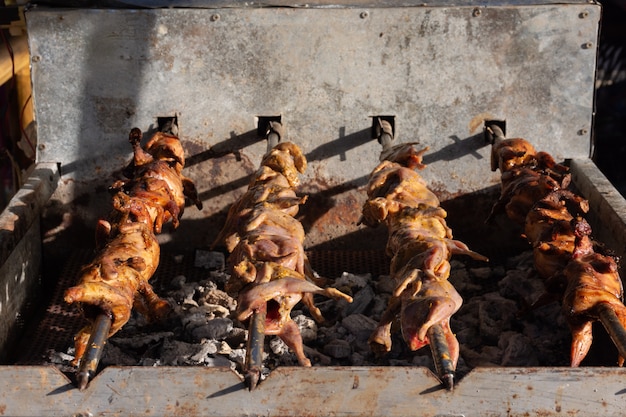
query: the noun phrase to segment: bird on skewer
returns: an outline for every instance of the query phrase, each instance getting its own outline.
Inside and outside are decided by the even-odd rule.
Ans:
[[[501,129],[494,124],[486,127],[487,136],[492,145],[491,162],[492,171],[500,170],[502,185],[501,196],[494,206],[488,220],[492,219],[498,212],[504,211],[509,219],[523,227],[525,236],[532,246],[535,269],[544,280],[546,293],[532,303],[534,307],[553,301],[561,301],[561,310],[570,328],[572,339],[570,354],[570,363],[573,368],[579,366],[588,353],[592,343],[592,324],[597,321],[601,322],[619,351],[618,365],[622,366],[626,353],[626,308],[623,303],[623,290],[616,259],[605,250],[602,245],[592,239],[592,229],[583,216],[589,211],[589,202],[569,189],[570,175],[566,166],[556,163],[550,154],[536,151],[530,142],[520,138],[506,139]]]
[[[114,182],[111,188],[113,208],[107,219],[99,220],[96,227],[96,254],[92,262],[82,267],[76,284],[65,291],[64,298],[67,303],[77,303],[88,322],[75,336],[75,352],[74,365],[78,366],[77,381],[79,389],[84,390],[96,371],[106,340],[122,328],[129,319],[133,308],[151,320],[160,320],[170,312],[170,305],[155,293],[149,281],[159,265],[160,249],[156,236],[165,222],[171,221],[175,229],[178,225],[188,198],[199,208],[203,208],[193,182],[182,174],[184,163],[184,151],[177,136],[162,132],[155,133],[144,148],[140,146],[142,132],[134,127],[128,136],[133,149],[133,159],[124,170],[127,179]]]
[[[454,374],[459,354],[459,344],[450,327],[450,317],[462,306],[462,298],[448,280],[450,272],[449,260],[453,254],[464,254],[478,260],[487,261],[486,257],[472,251],[462,242],[452,239],[452,232],[445,220],[447,213],[439,204],[439,199],[427,186],[425,181],[416,171],[425,168],[421,158],[428,148],[418,150],[415,142],[393,146],[393,133],[390,123],[379,119],[379,141],[383,146],[379,164],[371,173],[367,189],[368,199],[363,205],[361,223],[374,227],[381,223],[386,223],[389,234],[386,249],[387,255],[391,257],[390,274],[395,284],[395,290],[379,323],[369,339],[371,350],[381,354],[391,350],[391,324],[399,317],[402,336],[411,350],[417,350],[425,346],[430,345],[437,373],[446,388],[452,390],[454,383]]]
[[[278,122],[270,122],[268,129],[268,149],[250,183],[246,192],[230,206],[225,223],[212,246],[224,243],[229,253],[228,262],[231,275],[226,285],[226,292],[238,298],[237,317],[240,321],[250,321],[244,370],[245,382],[251,391],[260,383],[263,364],[263,348],[265,335],[276,335],[294,352],[300,365],[311,366],[310,360],[306,357],[299,328],[291,317],[291,309],[301,301],[306,305],[314,319],[319,322],[323,321],[322,314],[313,301],[313,294],[319,294],[335,299],[341,299],[351,302],[353,298],[332,287],[322,288],[322,281],[314,274],[306,256],[303,245],[305,233],[301,224],[295,217],[307,197],[297,197],[295,189],[300,183],[299,175],[305,171],[307,162],[299,147],[291,142],[281,141],[283,134],[282,125]]]

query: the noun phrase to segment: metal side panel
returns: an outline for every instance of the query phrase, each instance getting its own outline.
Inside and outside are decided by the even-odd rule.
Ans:
[[[615,252],[617,256],[623,260],[626,255],[626,200],[599,169],[592,160],[573,160],[571,164],[572,180],[580,192],[589,200],[590,208],[588,216],[594,232],[594,237]],[[625,277],[626,267],[622,261],[620,265],[621,276]]]
[[[625,370],[620,368],[477,368],[464,378],[452,392],[441,389],[438,380],[425,368],[414,367],[278,368],[256,390],[249,392],[233,372],[226,368],[165,367],[107,368],[82,392],[75,389],[68,379],[54,368],[40,367],[0,367],[0,382],[4,388],[0,393],[0,415],[22,416],[191,416],[237,417],[252,416],[456,416],[553,416],[574,415],[597,416],[623,416],[623,397],[626,393]]]
[[[22,188],[16,193],[0,216],[0,363],[6,359],[6,352],[15,337],[18,325],[22,322],[22,315],[27,304],[35,300],[39,295],[38,287],[41,269],[42,251],[40,224],[40,215],[43,207],[50,197],[55,189],[59,178],[57,164],[38,164]]]
[[[56,188],[59,180],[59,173],[57,164],[52,163],[41,163],[36,165],[25,183],[12,198],[8,205],[0,214],[0,265],[5,264],[19,242],[23,239],[33,222],[38,220],[44,206],[48,201]]]

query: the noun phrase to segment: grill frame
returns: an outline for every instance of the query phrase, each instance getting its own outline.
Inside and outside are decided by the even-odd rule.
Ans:
[[[19,268],[3,274],[4,283],[19,283],[11,292],[19,301],[2,311],[2,324],[19,330],[23,323],[5,317],[27,315],[30,297],[54,287],[48,265],[65,265],[68,269],[58,273],[68,280],[71,268],[66,241],[54,240],[55,216],[67,214],[73,220],[63,234],[82,251],[91,240],[90,227],[106,206],[106,186],[125,164],[129,151],[123,139],[131,125],[150,126],[155,117],[179,113],[183,131],[183,144],[191,153],[188,175],[194,179],[211,176],[216,181],[204,184],[200,195],[213,203],[201,214],[189,209],[178,232],[161,236],[164,252],[205,245],[208,238],[197,231],[217,230],[224,217],[224,207],[237,196],[265,147],[256,136],[255,116],[282,114],[293,139],[307,147],[312,164],[301,191],[310,194],[314,212],[304,212],[312,252],[335,258],[339,268],[359,273],[357,266],[343,263],[345,243],[381,247],[380,231],[363,232],[355,225],[356,211],[363,199],[363,177],[375,164],[380,147],[370,138],[369,125],[371,115],[394,114],[406,140],[418,133],[434,153],[424,174],[446,206],[455,207],[453,200],[473,194],[484,201],[493,193],[498,174],[488,174],[488,148],[479,129],[484,118],[507,119],[509,130],[530,139],[538,132],[549,132],[532,142],[539,148],[571,161],[574,184],[591,203],[590,221],[597,238],[624,256],[626,230],[626,202],[588,158],[593,116],[593,76],[600,5],[577,0],[568,3],[512,1],[477,7],[469,2],[433,2],[387,2],[383,4],[348,2],[333,10],[323,1],[304,7],[275,3],[276,8],[240,8],[217,2],[204,9],[170,10],[60,10],[40,8],[27,13],[31,42],[34,88],[40,143],[37,166],[26,186],[2,215],[2,267],[27,264],[36,271],[23,274]],[[217,99],[207,107],[175,100],[156,100],[171,80],[152,65],[148,78],[152,97],[128,106],[117,88],[106,90],[111,81],[105,70],[91,74],[79,54],[88,40],[110,47],[121,45],[121,50],[101,48],[105,69],[119,70],[126,61],[134,65],[145,58],[135,46],[139,37],[162,47],[167,30],[178,42],[186,39],[174,23],[182,17],[196,17],[199,26],[219,22],[227,33],[229,18],[250,19],[257,29],[278,23],[290,16],[332,16],[307,28],[327,28],[341,19],[362,24],[386,16],[388,24],[398,11],[426,22],[426,16],[450,16],[491,19],[490,38],[481,40],[492,46],[512,37],[504,29],[550,43],[550,32],[531,30],[548,16],[568,16],[560,24],[566,27],[576,21],[576,33],[559,54],[547,55],[552,61],[567,53],[571,77],[561,74],[567,81],[566,104],[576,103],[581,118],[570,119],[567,111],[550,112],[561,101],[542,101],[548,96],[539,94],[536,106],[545,113],[536,124],[529,106],[516,92],[491,83],[469,108],[437,120],[437,108],[420,120],[414,108],[393,105],[392,95],[380,95],[374,90],[353,91],[338,84],[330,85],[331,96],[354,102],[365,92],[382,100],[352,111],[344,104],[325,107],[329,100],[315,100],[315,95],[295,94],[303,109],[314,108],[314,113],[275,105],[292,91],[281,91],[263,106],[237,114],[210,107],[221,105]],[[83,392],[78,391],[60,369],[35,363],[46,346],[31,354],[26,351],[24,364],[0,366],[0,380],[7,389],[0,392],[0,415],[205,415],[224,416],[263,415],[416,415],[473,415],[584,414],[622,415],[623,368],[476,368],[461,380],[452,393],[440,389],[440,383],[428,369],[419,367],[354,367],[278,368],[253,392],[248,392],[239,378],[228,369],[196,367],[106,367]],[[79,327],[76,314],[53,301],[48,314],[63,317],[64,336]],[[472,219],[452,225],[456,237],[483,253],[467,237],[481,230]],[[484,241],[506,243],[514,233],[503,230],[478,237]],[[176,45],[149,51],[152,55],[179,57],[186,53]],[[157,32],[146,36],[145,25],[134,21],[140,15],[158,21]],[[278,58],[261,48],[255,51],[273,67],[283,65]],[[474,72],[493,63],[476,54],[471,61]],[[366,270],[384,269],[379,249]],[[76,122],[74,113],[86,103],[93,112]],[[32,337],[53,329],[55,324],[38,323]],[[445,47],[450,38],[425,40],[430,46]],[[212,138],[204,122],[220,119]],[[555,79],[554,68],[548,65],[537,72]],[[496,16],[520,16],[518,26]],[[78,44],[77,52],[63,41],[66,34]],[[120,126],[120,109],[130,110],[124,118],[130,125]],[[59,118],[58,105],[69,94],[70,99]],[[57,73],[52,68],[66,58],[67,66]],[[451,223],[463,211],[449,210]],[[490,58],[512,59],[505,51]],[[316,270],[329,274],[312,256]],[[371,52],[382,62],[385,50]],[[103,154],[96,152],[101,143],[109,143]],[[104,31],[98,31],[96,21],[105,20]],[[87,83],[76,82],[75,76],[90,77]],[[477,52],[476,45],[466,48],[468,56]],[[186,89],[205,88],[192,81]],[[28,244],[43,248],[42,253],[30,250]],[[65,81],[55,86],[50,77],[56,77]],[[265,97],[256,90],[243,95]],[[86,136],[81,128],[94,122]],[[426,119],[428,128],[416,129]],[[189,67],[193,79],[200,73]],[[513,98],[501,96],[502,91],[510,92]],[[348,227],[336,226],[347,218]],[[376,22],[370,29],[378,37]],[[403,78],[399,87],[411,85]],[[558,35],[567,38],[568,28]],[[237,37],[247,39],[238,28]],[[85,33],[107,36],[86,37]]]

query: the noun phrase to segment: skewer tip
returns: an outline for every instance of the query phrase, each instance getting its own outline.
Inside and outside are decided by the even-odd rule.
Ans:
[[[87,370],[83,372],[78,372],[76,376],[77,380],[77,386],[80,391],[81,391],[85,390],[88,385],[90,378],[90,374]]]
[[[87,343],[86,351],[80,361],[79,367],[76,374],[78,388],[82,391],[86,388],[91,377],[95,374],[107,340],[108,335],[112,322],[111,317],[103,313],[98,315],[94,321],[92,328],[92,332]]]
[[[261,371],[257,369],[251,369],[247,371],[246,372],[244,378],[245,385],[247,386],[249,391],[253,391],[257,386],[259,383],[261,375]]]
[[[441,377],[444,387],[449,391],[453,391],[454,387],[454,375],[453,373],[449,373],[447,374],[446,374]]]

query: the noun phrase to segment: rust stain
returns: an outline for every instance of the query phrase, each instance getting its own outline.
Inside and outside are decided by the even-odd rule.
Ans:
[[[41,381],[41,386],[46,386],[49,384],[48,377],[48,372],[45,371],[47,370],[42,369],[38,372],[40,373]]]
[[[490,120],[496,118],[490,113],[486,112],[476,115],[469,123],[469,130],[470,134],[474,134],[477,129],[481,126],[482,126],[485,120]]]
[[[6,404],[0,404],[0,415],[5,415],[6,409]]]

